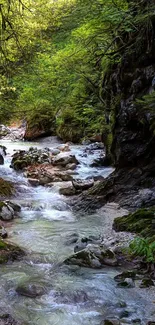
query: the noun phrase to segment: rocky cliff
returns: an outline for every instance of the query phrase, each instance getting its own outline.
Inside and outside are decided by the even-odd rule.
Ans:
[[[88,191],[84,196],[80,198],[82,203],[78,202],[76,206],[90,209],[95,203],[95,207],[99,207],[107,201],[115,201],[132,210],[138,207],[151,205],[155,203],[155,195],[154,191],[155,183],[155,130],[154,125],[155,109],[155,97],[154,93],[155,83],[155,18],[151,11],[151,7],[154,1],[141,1],[132,12],[136,26],[132,31],[123,33],[119,35],[119,41],[117,41],[117,49],[118,63],[113,64],[104,77],[102,88],[102,97],[105,98],[108,115],[113,118],[112,135],[113,140],[110,149],[106,150],[111,154],[113,165],[117,168],[111,176]],[[93,204],[91,204],[92,200],[93,195]]]

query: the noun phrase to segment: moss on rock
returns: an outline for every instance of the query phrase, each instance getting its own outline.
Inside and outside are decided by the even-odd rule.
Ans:
[[[13,194],[14,190],[14,187],[12,183],[1,178],[0,179],[0,197],[9,197]]]
[[[23,256],[24,255],[24,251],[17,246],[10,244],[6,242],[1,239],[0,240],[0,264],[7,263],[8,261],[12,261],[17,259]]]
[[[152,236],[155,236],[155,207],[151,207],[150,209],[144,208],[145,209],[140,209],[135,212],[130,214],[126,216],[116,218],[114,221],[113,228],[117,231],[126,231],[133,232],[139,234],[144,237],[148,237],[155,238]]]

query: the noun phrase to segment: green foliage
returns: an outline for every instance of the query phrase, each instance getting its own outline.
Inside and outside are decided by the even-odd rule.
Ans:
[[[146,262],[149,263],[154,263],[155,261],[155,241],[151,243],[150,244],[150,239],[148,238],[145,239],[140,237],[138,237],[131,241],[129,248],[129,252],[135,256],[139,256],[143,257]]]
[[[112,128],[114,119],[107,125],[105,116],[115,109],[116,99],[108,105],[105,98],[112,90],[108,88],[103,92],[103,81],[107,72],[111,73],[114,65],[121,62],[122,53],[132,51],[136,44],[131,41],[131,34],[139,35],[140,43],[145,31],[151,23],[152,16],[150,11],[143,10],[143,5],[122,0],[67,0],[52,1],[12,0],[8,1],[2,0],[0,13],[1,25],[1,61],[0,68],[2,79],[0,86],[0,120],[4,121],[15,116],[15,118],[26,118],[31,128],[38,127],[52,128],[63,139],[78,142],[81,138],[91,136],[96,133],[101,132],[107,133],[106,139],[109,153],[112,140]],[[136,51],[141,51],[139,44]]]

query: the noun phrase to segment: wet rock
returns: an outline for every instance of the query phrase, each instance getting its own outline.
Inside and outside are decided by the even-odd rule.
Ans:
[[[8,236],[6,229],[2,226],[0,226],[0,237],[4,239]]]
[[[0,154],[0,165],[3,165],[4,163],[4,158],[2,154]]]
[[[60,152],[60,150],[58,149],[52,149],[51,152],[51,154],[55,156],[59,154]]]
[[[70,151],[69,144],[67,143],[65,144],[59,145],[57,149],[63,152],[67,152]]]
[[[78,290],[75,292],[64,292],[56,293],[55,296],[57,302],[59,303],[63,303],[63,304],[67,303],[74,304],[84,303],[88,301],[88,298],[87,293],[82,290]]]
[[[20,212],[21,210],[21,206],[18,204],[12,201],[10,201],[6,200],[5,202],[10,206],[11,206],[14,211],[16,212]]]
[[[35,298],[43,295],[47,292],[45,288],[45,287],[40,284],[31,282],[28,282],[21,284],[16,288],[16,292],[20,295],[25,296],[32,298]]]
[[[136,277],[136,272],[134,271],[132,271],[128,270],[130,271],[125,271],[120,274],[116,275],[114,278],[115,281],[117,282],[121,282],[125,280],[126,278],[130,278],[134,280]]]
[[[125,281],[120,281],[117,285],[117,287],[122,288],[134,288],[135,286],[134,282],[131,278],[127,278],[125,279],[123,280]]]
[[[39,184],[39,180],[34,178],[28,178],[29,183],[33,186],[38,186]]]
[[[73,164],[73,163],[77,165],[79,163],[75,156],[75,155],[70,154],[63,152],[65,153],[61,153],[56,156],[52,161],[53,165],[56,165],[60,166],[65,167],[69,164]]]
[[[68,169],[72,171],[76,169],[77,168],[77,164],[73,163],[70,163],[66,165],[66,169]]]
[[[50,152],[48,148],[43,149],[39,149],[31,147],[28,151],[21,150],[15,153],[13,156],[11,163],[11,167],[18,171],[18,170],[22,170],[27,167],[33,165],[47,163],[45,162],[50,163],[51,161]]]
[[[102,238],[94,236],[90,235],[92,236],[86,237],[84,237],[80,239],[75,247],[74,246],[74,251],[75,253],[80,251],[87,247],[87,245],[92,244],[101,244],[102,242]]]
[[[0,314],[0,325],[28,325],[24,322],[15,320],[16,319],[13,319],[11,315],[7,314]]]
[[[120,320],[118,319],[107,319],[102,322],[101,323],[100,325],[120,325]]]
[[[107,249],[102,245],[98,245],[89,244],[86,248],[72,255],[72,256],[65,260],[64,264],[70,264],[82,266],[87,267],[95,268],[99,268],[105,265],[114,266],[118,265],[117,264],[117,259],[115,255],[111,250]]]
[[[82,191],[86,190],[90,188],[94,185],[94,181],[93,179],[90,179],[86,180],[73,180],[72,183],[73,185],[76,190],[80,190]]]
[[[12,220],[14,217],[15,212],[14,212],[13,208],[6,203],[5,202],[1,202],[0,211],[0,216],[1,220],[8,221]]]
[[[6,152],[7,148],[5,146],[1,145],[0,146],[0,152],[4,155],[8,154]]]
[[[76,233],[75,233],[68,235],[66,238],[65,244],[68,246],[74,244],[78,241],[79,237],[80,236]]]
[[[70,186],[64,187],[59,189],[59,193],[66,196],[72,196],[80,193],[78,192],[77,192],[75,188],[71,185]]]
[[[97,150],[104,149],[104,144],[101,142],[94,142],[96,143],[91,143],[90,145],[86,147],[86,150]]]
[[[147,288],[151,286],[154,286],[154,281],[150,278],[145,278],[141,281],[140,288]]]
[[[25,254],[24,251],[17,246],[10,244],[7,243],[2,240],[4,239],[1,239],[0,242],[0,264],[1,264],[14,261],[15,260],[21,259]]]

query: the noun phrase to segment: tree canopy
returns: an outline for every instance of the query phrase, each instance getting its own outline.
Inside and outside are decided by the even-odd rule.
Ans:
[[[144,20],[144,16],[148,16],[148,12],[142,10],[142,4],[145,0],[136,2],[120,0],[54,0],[50,1],[44,0],[33,1],[29,0],[2,0],[0,5],[1,35],[0,45],[1,53],[0,71],[1,75],[0,86],[0,115],[1,121],[11,119],[25,118],[31,126],[43,124],[51,128],[61,137],[66,140],[78,141],[82,138],[95,134],[109,127],[109,112],[105,101],[103,89],[103,82],[105,74],[114,67],[114,63],[118,63],[121,59],[122,51],[131,50],[130,33],[137,32],[137,22],[135,16],[135,11],[141,9],[138,20]],[[126,40],[121,36],[127,34]]]

